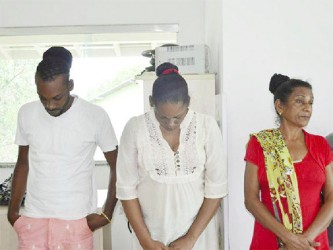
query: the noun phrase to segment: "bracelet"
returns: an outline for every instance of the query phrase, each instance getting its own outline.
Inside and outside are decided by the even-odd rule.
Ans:
[[[111,219],[103,212],[101,212],[101,215],[105,218],[106,218],[109,223],[111,223]]]

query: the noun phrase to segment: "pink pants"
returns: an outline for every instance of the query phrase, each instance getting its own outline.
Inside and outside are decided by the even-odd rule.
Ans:
[[[76,249],[85,250],[93,250],[93,232],[89,229],[86,218],[84,218],[77,220],[67,220],[36,218],[21,216],[14,224],[14,228],[17,233],[19,242],[18,249],[21,250],[54,250],[59,249],[72,250]]]

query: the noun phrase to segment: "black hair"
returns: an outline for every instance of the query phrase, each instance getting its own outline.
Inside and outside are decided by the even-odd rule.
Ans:
[[[59,75],[64,74],[68,76],[66,76],[69,80],[70,65],[64,60],[58,57],[45,57],[38,65],[36,71],[35,78],[39,77],[40,78],[44,81],[49,81],[53,80]]]
[[[295,88],[300,87],[304,87],[312,90],[312,88],[311,84],[305,81],[297,79],[292,79],[285,75],[279,74],[275,74],[271,77],[269,85],[269,90],[274,96],[274,104],[276,100],[280,100],[281,104],[286,104],[289,97],[291,95]],[[276,112],[278,116],[278,118],[276,122],[279,123],[281,116],[276,109]]]
[[[43,53],[43,59],[47,58],[48,57],[58,57],[66,61],[70,68],[72,66],[72,62],[73,58],[71,52],[65,48],[60,46],[52,46]]]
[[[188,87],[186,82],[184,78],[179,74],[177,66],[173,64],[169,63],[162,63],[156,68],[156,72],[157,78],[154,82],[152,92],[152,104],[156,106],[156,104],[160,103],[175,102],[182,102],[188,106],[190,102],[190,97],[188,93]]]
[[[274,96],[274,102],[279,99],[283,105],[287,102],[288,98],[296,87],[304,87],[312,90],[312,88],[311,84],[305,81],[297,79],[292,79],[285,75],[279,74],[275,74],[270,78],[269,90]]]

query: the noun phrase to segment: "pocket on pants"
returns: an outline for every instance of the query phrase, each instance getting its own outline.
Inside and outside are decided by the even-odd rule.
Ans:
[[[84,225],[83,224],[83,228],[84,228],[88,229],[90,233],[94,233],[93,232],[90,228],[88,224],[87,218],[85,217],[80,220],[82,220]]]
[[[19,249],[34,249],[32,248],[41,249],[46,249],[47,245],[47,227],[48,223],[46,219],[33,218],[24,216],[22,216],[14,223],[13,227],[16,232],[18,236],[19,245]]]
[[[20,216],[14,223],[13,225],[13,229],[18,233],[22,227],[22,221],[24,221],[24,216]]]
[[[89,249],[89,250],[93,249],[93,233],[89,227],[86,218],[83,218],[78,220],[72,221],[70,223],[69,236],[70,236],[66,242],[70,245],[66,245],[67,249],[75,249],[79,248],[84,250]]]

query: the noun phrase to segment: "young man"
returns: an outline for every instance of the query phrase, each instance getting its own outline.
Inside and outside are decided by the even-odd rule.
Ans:
[[[50,48],[44,55],[36,70],[35,81],[40,100],[23,105],[19,111],[16,137],[15,142],[19,147],[18,159],[15,168],[13,177],[11,199],[8,209],[8,219],[18,234],[19,244],[19,249],[93,249],[93,244],[92,232],[110,222],[116,202],[115,191],[117,147],[118,143],[111,123],[107,114],[101,107],[91,104],[76,96],[69,94],[75,83],[70,79],[71,55],[65,48],[55,49]],[[96,194],[93,180],[94,154],[97,145],[101,148],[110,167],[110,178],[107,198],[101,214],[96,214]],[[26,191],[25,208],[20,216],[20,205]]]

